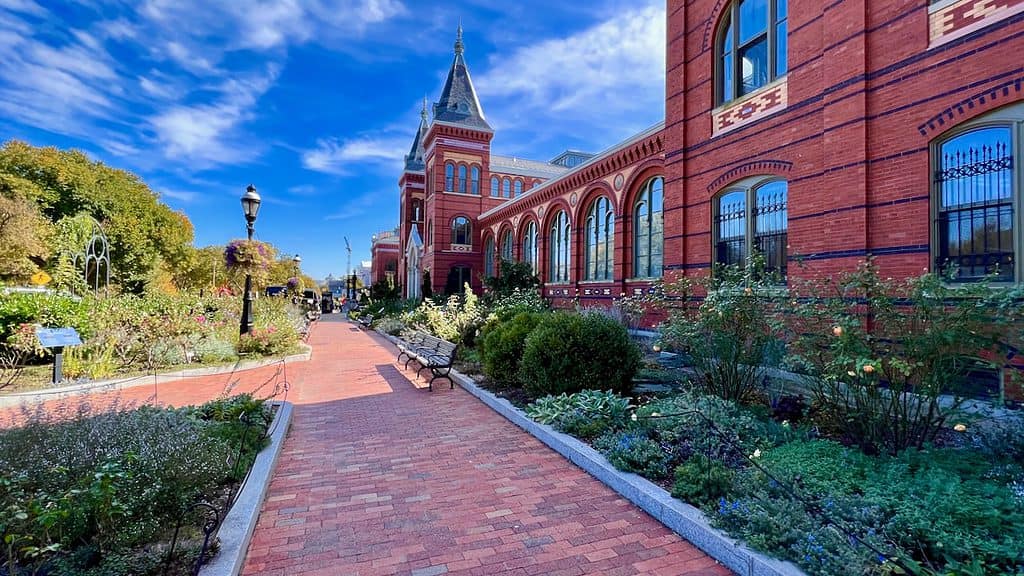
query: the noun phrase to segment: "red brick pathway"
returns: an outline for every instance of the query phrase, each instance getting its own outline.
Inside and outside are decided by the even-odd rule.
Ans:
[[[437,385],[431,394],[420,380],[414,385],[394,362],[393,348],[381,338],[340,322],[321,322],[312,335],[313,361],[289,366],[296,412],[249,550],[243,574],[278,575],[561,575],[605,574],[726,575],[730,572],[631,504],[460,389]]]

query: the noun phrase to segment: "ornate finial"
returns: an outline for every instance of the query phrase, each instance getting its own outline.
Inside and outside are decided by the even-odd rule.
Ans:
[[[461,18],[457,31],[457,38],[455,44],[455,50],[456,54],[461,54],[464,52],[463,35],[463,30],[461,22]]]
[[[424,96],[423,101],[423,103],[421,111],[421,118],[425,121],[426,121],[428,117],[427,100],[426,96]]]

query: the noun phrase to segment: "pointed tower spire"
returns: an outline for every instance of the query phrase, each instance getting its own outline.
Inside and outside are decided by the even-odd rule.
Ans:
[[[455,44],[455,56],[439,101],[434,106],[434,120],[448,123],[457,124],[483,130],[492,131],[485,118],[470,77],[464,56],[463,29],[460,21]]]
[[[427,100],[424,98],[420,115],[421,121],[415,136],[410,152],[405,157],[405,167],[406,171],[413,171],[417,172],[425,170],[425,150],[424,141],[429,128],[427,112]]]

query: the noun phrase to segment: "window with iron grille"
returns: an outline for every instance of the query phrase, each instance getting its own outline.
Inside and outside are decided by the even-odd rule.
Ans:
[[[988,125],[962,132],[941,142],[936,149],[934,181],[935,208],[934,242],[935,270],[941,272],[949,272],[954,281],[975,281],[991,275],[998,281],[1012,282],[1017,279],[1015,228],[1017,218],[1014,213],[1017,183],[1014,174],[1014,125]]]
[[[716,264],[744,266],[749,256],[756,251],[764,258],[765,272],[785,280],[787,269],[787,249],[788,219],[787,212],[788,186],[785,181],[762,178],[755,178],[745,180],[724,190],[715,200],[715,260]]]

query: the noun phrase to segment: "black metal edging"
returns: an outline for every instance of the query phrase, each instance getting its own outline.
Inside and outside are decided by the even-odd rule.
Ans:
[[[237,576],[241,572],[249,545],[279,457],[292,419],[293,407],[292,402],[274,402],[278,409],[274,419],[270,425],[270,444],[258,453],[245,484],[236,496],[234,503],[225,516],[218,530],[219,551],[199,572],[200,576]]]
[[[460,386],[488,406],[578,466],[716,560],[741,576],[807,576],[793,564],[768,557],[731,538],[711,525],[700,510],[673,497],[661,487],[635,474],[618,471],[598,452],[588,445],[571,436],[559,432],[548,426],[533,421],[507,401],[479,387],[468,377],[454,370],[451,375]]]

